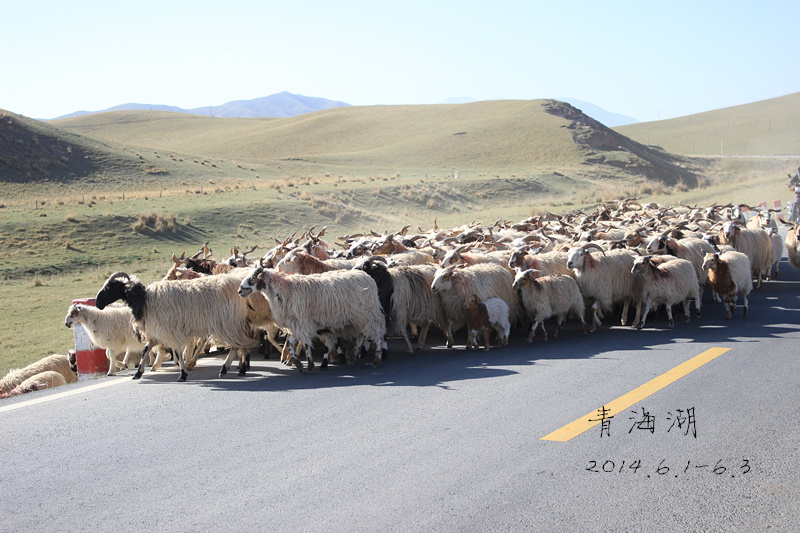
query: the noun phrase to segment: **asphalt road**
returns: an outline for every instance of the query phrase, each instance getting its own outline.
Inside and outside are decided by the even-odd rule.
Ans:
[[[702,318],[667,329],[663,311],[641,331],[605,323],[601,330],[583,337],[574,322],[556,339],[525,344],[525,332],[512,332],[512,345],[489,352],[434,348],[411,356],[395,352],[379,369],[338,367],[301,376],[274,360],[256,360],[248,377],[216,377],[222,358],[204,358],[185,383],[178,383],[174,364],[134,382],[127,376],[86,381],[3,401],[0,408],[0,531],[517,531],[797,531],[800,523],[799,422],[800,275],[783,260],[781,277],[752,292],[750,317],[725,320],[722,306],[705,299]],[[541,439],[716,346],[730,350],[616,414],[604,432],[601,423],[563,443]]]

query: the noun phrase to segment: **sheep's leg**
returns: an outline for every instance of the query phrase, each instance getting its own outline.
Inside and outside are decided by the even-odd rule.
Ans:
[[[468,328],[467,331],[467,339],[465,345],[465,351],[473,346],[473,338],[475,334],[474,330]]]
[[[695,314],[697,318],[701,318],[702,314],[701,312],[702,302],[702,286],[701,286],[699,291],[697,294],[696,298],[694,299],[695,305]]]
[[[280,328],[267,328],[266,331],[266,338],[272,346],[273,346],[277,349],[279,353],[282,353],[284,347],[278,343],[276,339],[277,334]],[[267,359],[269,357],[270,351],[268,348],[266,355]]]
[[[496,325],[495,330],[499,338],[499,344],[502,346],[506,346],[508,343],[508,339],[510,332],[510,327],[507,331],[504,326],[500,325]]]
[[[423,325],[419,330],[419,335],[416,349],[421,352],[424,348],[426,341],[428,332],[430,327],[430,323],[428,322]]]
[[[599,301],[595,301],[591,306],[592,314],[592,321],[593,325],[592,326],[591,331],[595,331],[601,324],[601,321],[598,315],[599,311]]]
[[[668,319],[669,328],[674,328],[674,322],[672,310],[672,305],[666,302],[665,306]],[[687,311],[688,313],[688,308]],[[687,317],[688,319],[688,314]]]
[[[130,349],[126,349],[125,356],[123,359],[122,364],[122,368],[127,369],[131,367],[129,366],[133,363],[133,359],[134,357],[132,352]]]
[[[374,351],[374,357],[372,363],[370,363],[371,368],[376,368],[380,366],[382,362],[382,339],[371,339],[367,342],[370,344],[369,349]],[[367,341],[364,337],[360,335],[358,339],[359,343],[363,343]]]
[[[644,310],[642,315],[641,320],[637,325],[637,329],[641,330],[645,324],[646,320],[648,314],[651,309],[651,305],[649,301],[645,303]],[[671,308],[670,310],[670,315],[671,313]]]
[[[566,319],[566,314],[561,314],[563,315],[557,315],[556,320],[556,327],[553,336],[554,338],[558,338],[559,333],[560,329],[563,325]]]
[[[234,355],[239,351],[233,348],[229,349],[229,350],[225,360],[219,373],[219,377],[222,377],[227,374],[229,368],[231,367]]]
[[[743,316],[746,317],[748,316],[749,307],[748,302],[748,294],[743,292],[742,294],[743,298],[743,306],[744,310],[743,312]]]
[[[177,381],[180,382],[185,382],[188,376],[188,369],[186,366],[184,359],[181,357],[177,357],[178,363],[180,367],[181,373],[181,374]]]
[[[240,376],[245,376],[246,372],[250,370],[250,360],[251,356],[250,352],[247,352],[242,360],[241,354],[243,349],[239,348],[240,360],[240,366],[238,374]]]
[[[447,337],[446,346],[449,350],[453,347],[454,339],[454,335],[453,331],[454,327],[452,321],[448,321],[446,333],[446,339]]]
[[[306,346],[305,351],[307,363],[307,372],[312,372],[315,366],[313,355],[313,342],[310,346]]]
[[[624,326],[626,325],[627,319],[630,303],[630,298],[626,298],[624,301],[622,313],[621,318],[621,325]]]
[[[162,365],[166,350],[162,347],[156,347],[151,352],[151,369],[154,371],[160,368],[161,364]],[[156,355],[154,361],[152,355],[154,351]]]
[[[114,376],[117,369],[117,363],[115,354],[109,349],[106,349],[106,354],[109,364],[109,369],[106,376]]]
[[[635,326],[639,323],[641,316],[642,311],[643,303],[641,299],[639,299],[636,303],[636,308],[635,315],[634,319],[632,323]]]
[[[407,353],[412,354],[414,353],[414,350],[408,330],[408,326],[405,324],[397,324],[397,328],[399,329],[407,347]]]
[[[151,345],[148,341],[143,350],[139,365],[137,371],[133,377],[134,380],[140,379],[144,372],[145,366],[146,357],[151,349]]]
[[[690,320],[690,302],[689,298],[688,298],[683,301],[683,306],[685,317],[685,323],[689,324]]]
[[[335,336],[331,335],[325,335],[321,337],[327,349],[323,357],[322,362],[320,366],[321,369],[326,369],[328,366],[331,353],[337,350],[338,340]]]
[[[289,352],[290,356],[288,363],[290,365],[293,363],[297,368],[301,374],[305,374],[305,370],[295,350],[295,346],[297,343],[298,349],[303,349],[307,350],[310,348],[304,343],[297,342],[293,334],[287,339],[287,344],[289,348]]]
[[[489,328],[483,328],[484,347],[484,351],[486,351],[486,352],[490,351],[490,339],[491,329]]]
[[[537,329],[541,323],[535,319],[534,320],[532,324],[531,329],[527,338],[527,342],[530,343],[532,342],[535,336],[535,333]]]

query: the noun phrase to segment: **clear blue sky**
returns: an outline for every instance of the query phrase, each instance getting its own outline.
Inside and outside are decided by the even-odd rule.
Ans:
[[[453,97],[500,99],[575,98],[645,121],[669,118],[766,99],[800,91],[800,4],[797,0],[667,1],[435,1],[237,1],[40,1],[0,0],[0,108],[36,118],[51,118],[80,110],[98,110],[125,103],[164,104],[190,108],[264,96],[283,91],[344,101],[354,105],[435,104]]]

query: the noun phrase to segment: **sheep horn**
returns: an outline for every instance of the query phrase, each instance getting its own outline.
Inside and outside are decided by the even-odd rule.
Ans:
[[[605,255],[605,250],[600,246],[595,243],[589,243],[582,246],[581,249],[585,251],[589,248],[595,248],[599,251]]]
[[[130,278],[125,272],[119,271],[114,273],[109,277],[109,281],[119,279],[124,279],[124,280],[129,282]]]

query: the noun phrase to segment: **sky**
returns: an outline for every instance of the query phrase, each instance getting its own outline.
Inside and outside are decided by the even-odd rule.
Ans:
[[[437,104],[458,96],[477,100],[508,99],[573,98],[643,121],[659,120],[768,99],[800,91],[800,1],[678,0],[421,1],[383,2],[378,0],[188,1],[173,0],[125,2],[73,0],[0,0],[0,108],[30,117],[48,119],[82,110],[95,111],[130,102],[191,108],[267,96],[282,91],[362,105]]]

